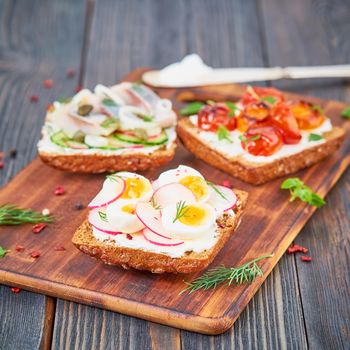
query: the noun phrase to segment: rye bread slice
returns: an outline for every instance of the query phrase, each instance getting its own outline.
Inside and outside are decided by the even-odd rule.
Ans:
[[[215,149],[199,137],[200,130],[187,119],[183,118],[178,122],[177,129],[177,133],[184,146],[197,157],[211,165],[224,171],[235,177],[252,184],[257,185],[265,183],[273,179],[293,173],[310,166],[316,163],[335,152],[339,148],[345,137],[345,132],[342,128],[334,127],[331,131],[324,134],[326,142],[306,149],[298,153],[275,160],[269,163],[255,163],[249,162],[239,156],[235,157],[226,156]]]
[[[248,196],[246,192],[233,189],[239,199],[234,209],[235,213],[234,217],[225,213],[216,221],[219,225],[218,231],[220,236],[215,245],[211,248],[200,253],[190,252],[180,257],[175,258],[163,253],[162,254],[140,249],[135,249],[117,245],[113,243],[100,241],[95,238],[92,233],[92,228],[87,220],[82,223],[75,233],[72,239],[73,244],[80,250],[85,253],[106,264],[113,265],[119,265],[126,269],[132,268],[142,270],[147,270],[153,273],[192,273],[206,268],[213,260],[239,225]]]

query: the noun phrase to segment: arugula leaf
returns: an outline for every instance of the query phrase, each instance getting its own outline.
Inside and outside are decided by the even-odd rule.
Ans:
[[[219,141],[224,140],[226,140],[230,142],[233,142],[231,138],[230,132],[229,131],[224,125],[220,125],[217,130],[216,133]]]
[[[346,108],[342,110],[341,115],[343,118],[350,119],[350,106],[346,107]]]
[[[202,102],[196,101],[189,104],[180,110],[180,115],[184,115],[185,116],[197,114],[199,111],[204,105],[204,103]]]
[[[298,198],[303,201],[313,206],[320,207],[326,204],[326,201],[317,194],[313,192],[311,188],[304,184],[304,182],[298,178],[290,178],[282,182],[280,189],[289,189],[291,197],[290,198],[290,202],[291,202]]]
[[[226,101],[225,103],[226,105],[229,109],[230,110],[228,114],[229,117],[234,117],[238,108],[234,103],[230,101]]]
[[[257,134],[255,135],[254,135],[251,137],[247,138],[243,135],[240,135],[239,138],[242,142],[246,143],[251,141],[255,141],[261,138],[261,135]]]
[[[264,102],[268,102],[268,103],[273,105],[274,104],[276,103],[277,99],[275,97],[271,96],[266,96],[262,98],[261,101]]]
[[[316,134],[311,133],[308,138],[309,141],[318,141],[324,139],[322,135]]]
[[[6,257],[5,256],[9,251],[0,246],[0,258]]]
[[[106,106],[118,106],[112,99],[106,98],[102,100],[102,104]]]

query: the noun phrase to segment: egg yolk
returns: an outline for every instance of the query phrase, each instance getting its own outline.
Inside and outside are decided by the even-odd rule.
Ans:
[[[126,199],[130,199],[141,198],[149,189],[149,187],[147,183],[138,178],[128,178],[126,179],[125,180],[125,188],[124,192],[121,197],[121,198]]]
[[[130,214],[135,214],[135,205],[131,204],[127,205],[126,205],[121,208],[122,211]]]
[[[195,196],[197,200],[199,200],[205,196],[208,192],[208,187],[204,179],[198,176],[185,176],[178,182],[188,188],[192,191]]]
[[[202,224],[205,219],[206,215],[206,211],[202,208],[197,206],[192,205],[188,205],[190,206],[187,206],[185,210],[186,210],[185,214],[178,219],[180,222],[186,225],[191,226],[197,226]]]

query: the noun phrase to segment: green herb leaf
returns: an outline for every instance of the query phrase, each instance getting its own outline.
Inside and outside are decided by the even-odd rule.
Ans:
[[[49,216],[42,215],[41,213],[28,209],[19,208],[14,205],[10,204],[7,204],[0,206],[0,225],[17,225],[25,223],[49,223],[54,221],[54,217],[49,215]]]
[[[239,110],[239,108],[234,103],[230,101],[226,101],[225,103],[226,105],[230,110],[228,114],[228,116],[233,117],[235,116],[237,110]]]
[[[213,182],[206,180],[206,182],[212,189],[213,187],[213,190],[219,194],[223,199],[227,200],[227,198],[222,191],[221,192],[218,188]]]
[[[65,98],[62,97],[60,98],[56,101],[62,104],[66,104],[70,102],[71,102],[72,98],[73,97]]]
[[[275,97],[271,96],[266,96],[262,98],[261,101],[264,102],[268,102],[268,103],[273,105],[274,104],[276,103],[277,99]]]
[[[142,115],[142,117],[145,122],[149,122],[153,121],[154,117],[153,119],[153,116],[149,115]]]
[[[9,251],[0,246],[0,258],[6,257],[5,256]]]
[[[118,122],[115,118],[109,117],[105,119],[100,125],[101,127],[106,128],[110,127],[111,125],[116,124],[114,125],[118,124]]]
[[[324,114],[324,112],[321,106],[317,105],[312,105],[312,109],[319,112],[320,114]]]
[[[308,138],[309,141],[318,141],[324,139],[322,135],[311,133]]]
[[[153,196],[151,199],[151,203],[154,209],[159,210],[163,208],[159,205],[157,203],[154,198]]]
[[[233,142],[231,135],[229,131],[224,125],[220,125],[217,130],[216,133],[219,141],[220,140],[226,140],[230,142]]]
[[[119,105],[112,100],[113,99],[105,98],[104,100],[103,98],[102,104],[106,106],[111,106],[111,107],[113,106],[114,107]]]
[[[199,110],[204,106],[204,103],[202,102],[197,101],[189,104],[180,110],[180,115],[185,115],[185,116],[189,115],[193,115],[198,114]]]
[[[174,223],[182,217],[185,217],[187,213],[189,208],[187,206],[185,201],[179,201],[176,205],[176,214],[174,219],[173,222]]]
[[[207,290],[211,288],[216,288],[220,284],[226,281],[228,286],[234,283],[240,285],[246,283],[250,283],[254,281],[256,277],[264,275],[261,269],[256,263],[263,259],[270,258],[274,255],[272,254],[267,254],[254,259],[238,267],[228,268],[224,266],[220,266],[213,269],[209,270],[201,276],[189,283],[186,283],[188,287],[184,289],[180,294],[187,292],[190,294],[198,290]]]
[[[243,135],[240,135],[239,138],[242,142],[246,143],[248,142],[255,141],[261,138],[261,135],[257,134],[255,135],[254,135],[251,137],[247,138]]]
[[[101,220],[105,221],[103,222],[108,222],[107,215],[105,212],[99,211],[98,213]]]
[[[343,118],[350,119],[350,106],[346,107],[346,108],[342,110],[341,115]]]
[[[113,182],[119,182],[120,179],[122,179],[122,177],[116,174],[110,174],[106,176],[106,178]]]
[[[326,204],[326,201],[317,194],[313,192],[311,188],[304,184],[304,182],[298,178],[291,178],[284,181],[281,185],[280,189],[286,189],[290,191],[290,200],[291,202],[298,198],[303,201],[313,206],[320,207]]]

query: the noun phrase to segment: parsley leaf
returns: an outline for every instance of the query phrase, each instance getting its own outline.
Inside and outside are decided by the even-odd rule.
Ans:
[[[220,125],[217,130],[216,133],[219,141],[224,140],[226,140],[230,142],[233,142],[231,138],[230,132],[229,131],[224,125]]]
[[[266,96],[262,98],[261,101],[264,102],[268,102],[268,103],[273,105],[274,104],[276,103],[277,99],[275,97],[271,96]]]
[[[341,115],[343,118],[350,119],[350,106],[346,107],[346,108],[342,110]]]
[[[197,114],[199,111],[204,105],[204,103],[202,102],[196,101],[189,104],[180,110],[180,115],[184,115],[185,116]]]
[[[6,257],[5,256],[9,251],[0,246],[0,258]]]
[[[309,141],[318,141],[323,139],[323,136],[318,134],[315,134],[311,133],[308,138]]]
[[[234,103],[230,101],[226,101],[225,103],[226,105],[229,109],[230,110],[228,114],[229,117],[234,117],[238,108]]]
[[[247,138],[243,135],[240,135],[239,138],[242,142],[246,143],[251,141],[255,141],[261,138],[261,135],[257,134],[255,135],[254,135],[251,137]]]
[[[290,198],[290,202],[291,202],[298,198],[303,201],[313,206],[320,207],[326,204],[326,201],[317,194],[313,192],[311,188],[304,184],[304,182],[298,178],[289,178],[282,183],[280,189],[289,189],[291,197]]]

